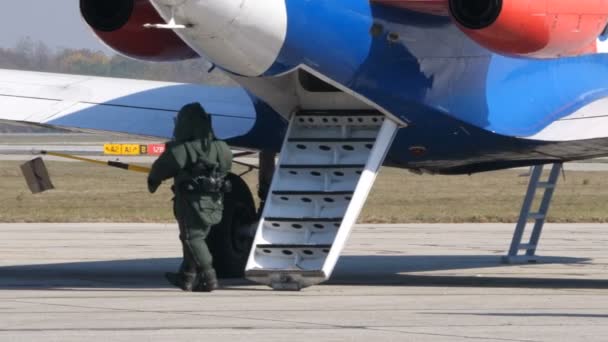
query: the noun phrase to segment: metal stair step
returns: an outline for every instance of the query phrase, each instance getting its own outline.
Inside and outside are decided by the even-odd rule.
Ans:
[[[248,270],[246,275],[249,277],[265,277],[271,274],[278,273],[285,275],[295,275],[307,277],[315,277],[324,276],[323,270],[306,270],[284,269],[252,269]]]
[[[365,164],[341,164],[343,165],[335,164],[288,164],[284,165],[280,165],[279,168],[284,169],[361,169],[365,168]]]
[[[288,146],[295,152],[306,152],[309,154],[319,153],[320,156],[331,156],[331,159],[324,157],[322,163],[330,163],[334,161],[333,156],[336,150],[343,152],[348,156],[356,156],[361,157],[352,163],[360,164],[363,160],[362,158],[367,159],[375,144],[376,140],[372,138],[292,138],[287,141]]]
[[[556,188],[556,184],[549,182],[541,182],[537,183],[537,185],[539,188],[552,189]]]
[[[294,274],[305,276],[316,276],[323,275],[322,270],[306,270],[284,269],[255,269],[255,268],[247,271],[247,276],[266,276],[272,273]]]
[[[331,244],[261,244],[256,246],[259,248],[278,249],[300,249],[307,248],[318,249],[322,249],[331,248]]]
[[[342,166],[328,165],[303,165],[291,164],[286,166],[279,166],[279,180],[281,184],[289,184],[293,182],[294,186],[289,186],[294,190],[307,190],[328,191],[349,190],[354,189],[358,180],[363,173],[366,165],[359,165],[355,164]]]
[[[266,283],[274,289],[277,290],[298,290],[309,285],[318,283],[322,281],[326,278],[326,274],[321,270],[309,270],[287,269],[261,269],[255,268],[253,269],[247,270],[245,274],[248,279],[254,280],[262,283]]]
[[[375,116],[381,118],[385,116],[377,111],[371,110],[303,110],[305,111],[300,111],[296,113],[296,117],[309,116],[340,116],[344,117],[369,116]]]
[[[377,139],[369,138],[290,138],[287,142],[294,143],[374,143]]]
[[[276,217],[269,217],[264,219],[268,222],[308,222],[312,223],[316,222],[329,223],[337,223],[341,222],[343,218],[342,217],[336,218],[314,218],[312,217],[298,218]]]
[[[546,219],[545,218],[546,216],[544,214],[540,213],[529,213],[528,216],[529,219],[540,220]]]
[[[324,256],[328,254],[332,246],[331,244],[261,244],[256,246],[257,252],[264,255],[275,256],[279,255],[285,257],[293,257],[297,255],[304,258]]]
[[[293,232],[303,232],[307,230],[316,234],[320,234],[325,233],[329,234],[334,233],[340,226],[343,218],[298,218],[276,217],[269,217],[264,219],[270,229]]]
[[[518,248],[520,250],[529,250],[536,249],[537,247],[536,245],[525,243],[527,244],[520,244]]]
[[[378,127],[383,123],[384,119],[383,117],[375,114],[361,114],[357,115],[347,114],[312,114],[310,115],[301,115],[295,118],[296,125],[299,127],[326,127],[324,128],[333,127],[340,127],[344,126],[351,127]]]
[[[302,195],[315,196],[323,196],[325,195],[330,196],[334,196],[351,195],[355,192],[351,191],[326,191],[328,192],[320,191],[291,191],[285,190],[283,191],[272,191],[273,195],[281,196],[282,195],[288,196],[292,195],[298,196]]]
[[[278,197],[279,200],[288,202],[295,198],[292,197],[298,197],[304,203],[311,203],[315,201],[320,201],[325,202],[329,204],[336,203],[342,203],[345,201],[351,201],[354,191],[284,191],[273,191],[272,194],[276,198]],[[294,199],[297,200],[298,198]]]

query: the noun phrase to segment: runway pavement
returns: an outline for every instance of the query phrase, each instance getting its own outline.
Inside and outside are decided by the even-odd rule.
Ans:
[[[162,279],[162,272],[175,269],[179,263],[176,227],[171,225],[116,224],[0,224],[0,341],[200,341],[553,341],[608,341],[608,225],[581,224],[547,225],[540,250],[544,256],[539,264],[508,266],[500,263],[500,257],[508,246],[513,226],[496,224],[382,225],[357,226],[330,283],[297,292],[278,292],[241,280],[224,281],[222,289],[210,294],[184,293],[170,288]]]

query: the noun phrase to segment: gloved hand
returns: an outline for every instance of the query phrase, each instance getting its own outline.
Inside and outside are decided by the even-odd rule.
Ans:
[[[153,194],[156,192],[158,188],[161,184],[161,182],[149,179],[148,180],[148,188],[149,192]]]

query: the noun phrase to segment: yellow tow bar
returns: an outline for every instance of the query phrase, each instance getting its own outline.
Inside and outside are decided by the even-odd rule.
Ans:
[[[21,169],[27,184],[33,194],[44,192],[48,190],[54,189],[47,169],[42,158],[38,157],[21,165]],[[81,157],[63,153],[46,151],[42,150],[43,151],[33,151],[33,154],[39,154],[74,160],[101,165],[108,166],[125,170],[148,174],[151,169],[147,167],[129,164],[113,161],[103,161]]]
[[[81,161],[95,164],[108,166],[141,173],[149,173],[151,169],[148,167],[141,166],[128,164],[120,162],[112,161],[102,161],[93,159],[85,158],[67,154],[55,152],[46,151],[42,150],[44,151],[39,151],[39,154],[52,156],[69,159]]]

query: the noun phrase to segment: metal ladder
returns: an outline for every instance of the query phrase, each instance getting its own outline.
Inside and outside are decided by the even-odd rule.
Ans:
[[[503,262],[510,264],[516,263],[535,262],[537,259],[536,252],[544,224],[545,224],[553,195],[556,188],[559,177],[562,167],[562,163],[555,163],[552,167],[549,176],[547,180],[541,181],[544,169],[544,165],[538,165],[533,167],[530,177],[530,180],[517,225],[515,229],[511,245],[508,254],[503,257]],[[544,190],[538,211],[532,212],[532,206],[539,188]],[[530,220],[534,221],[533,228],[527,243],[522,243],[528,224]],[[519,251],[525,251],[525,255],[519,255]]]
[[[398,129],[398,125],[377,111],[367,110],[334,110],[330,111],[300,111],[292,117],[255,239],[246,269],[246,278],[282,290],[296,290],[326,281],[330,276],[372,187],[376,177]]]

